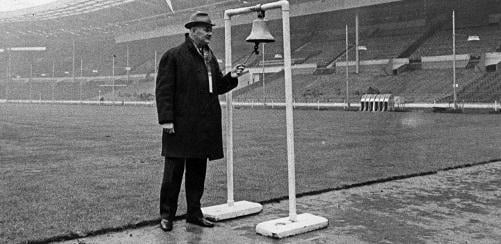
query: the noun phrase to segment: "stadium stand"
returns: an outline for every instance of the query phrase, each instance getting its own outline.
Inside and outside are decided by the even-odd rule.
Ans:
[[[458,101],[465,102],[486,102],[501,101],[501,72],[497,71],[498,72],[489,72],[485,73],[480,77],[466,85],[458,91],[457,96]],[[452,102],[453,100],[452,94],[439,100],[442,102]]]
[[[493,25],[489,26],[483,26],[463,28],[456,30],[456,54],[472,54],[479,57],[482,53],[489,52],[495,52],[497,47],[501,42],[501,27],[498,25]],[[438,32],[425,42],[411,57],[417,59],[423,56],[427,56],[452,55],[452,29],[446,29]],[[467,35],[477,35],[480,37],[480,41],[467,41]]]
[[[407,101],[422,102],[434,102],[452,93],[452,70],[415,70],[417,71],[406,72],[397,76],[387,75],[382,72],[377,73],[371,72],[372,73],[349,74],[349,80],[350,100],[355,101],[359,100],[364,93],[370,88],[374,88],[378,90],[382,93],[388,93],[398,96],[403,96]],[[306,74],[298,74],[293,76],[294,83],[293,90],[293,96],[296,101],[307,102],[342,102],[345,100],[346,82],[345,74],[316,75]],[[267,101],[284,101],[284,83],[283,76],[265,82],[264,94],[262,84],[247,92],[237,96],[236,99],[243,101],[251,100],[256,101],[262,101],[264,96]],[[475,81],[483,75],[483,72],[466,69],[457,70],[457,83],[463,86]]]
[[[424,31],[424,27],[408,27],[404,26],[402,27],[398,26],[398,29],[393,29],[381,30],[377,31],[374,35],[367,39],[362,41],[362,45],[364,45],[367,47],[367,51],[361,52],[359,57],[363,60],[383,59],[394,58],[398,57],[416,38],[416,36],[422,35]]]
[[[54,26],[37,25],[41,30],[27,30],[24,34],[19,31],[28,17],[22,14],[0,19],[0,28],[11,34],[0,37],[7,44],[16,42],[15,36],[33,37],[32,41],[24,43],[48,46],[47,52],[23,54],[10,52],[11,76],[22,79],[9,78],[10,82],[0,81],[0,98],[19,99],[98,99],[99,90],[106,100],[110,98],[111,88],[106,86],[116,74],[117,83],[125,86],[115,88],[115,95],[121,99],[143,99],[151,94],[154,87],[152,78],[155,67],[155,51],[158,61],[165,50],[179,44],[185,36],[179,32],[171,35],[117,43],[115,37],[128,33],[153,31],[183,22],[195,8],[205,9],[215,16],[220,15],[222,10],[242,3],[220,0],[208,1],[204,0],[176,2],[177,14],[165,13],[166,5],[153,0],[137,1],[128,1],[117,7],[110,7],[115,0],[108,0],[101,6],[78,0],[74,4],[55,7],[53,11],[43,11],[35,18],[43,23],[53,22]],[[362,74],[350,75],[350,82],[353,86],[354,97],[360,95],[370,86],[386,91],[394,91],[415,101],[432,101],[449,95],[450,70],[419,71],[421,56],[451,55],[450,14],[454,5],[457,13],[457,54],[472,54],[466,70],[458,69],[459,84],[466,84],[473,81],[480,82],[477,71],[482,53],[501,50],[501,33],[499,23],[492,20],[501,10],[491,7],[496,5],[497,0],[487,0],[481,3],[471,0],[419,1],[405,0],[396,2],[295,16],[291,20],[291,41],[293,64],[312,63],[321,68],[333,66],[338,61],[344,61],[345,43],[345,25],[349,24],[349,59],[354,61],[354,29],[355,15],[359,14],[360,30],[360,45],[367,46],[367,51],[360,51],[360,60],[384,60],[398,57],[411,59],[411,65],[402,68],[397,76],[388,76],[391,72],[382,72],[381,66],[365,67]],[[343,90],[344,74],[318,76],[311,74],[294,74],[295,95],[296,99],[317,99],[339,101],[345,96],[336,89]],[[282,45],[281,20],[272,19],[267,23],[276,39],[275,43],[265,45],[265,66],[282,66]],[[252,50],[252,45],[244,41],[251,29],[251,23],[233,26],[232,59],[234,63],[242,62]],[[214,30],[212,48],[223,66],[224,58],[224,29],[219,26]],[[281,99],[282,86],[274,85],[282,76],[278,73],[265,76],[270,77],[269,98]],[[261,84],[255,84],[239,95],[239,99],[256,99],[262,97]],[[467,42],[459,34],[480,35],[480,42]],[[262,65],[262,56],[251,57],[247,65],[257,67]],[[128,49],[128,61],[131,68],[130,75],[144,75],[125,81]],[[72,77],[73,66],[72,59],[73,39],[75,44],[75,82]],[[7,54],[0,58],[0,66],[7,67]],[[340,80],[339,85],[332,89],[328,80]],[[0,77],[7,77],[6,69],[0,69]],[[293,5],[317,0],[304,1],[290,1]],[[73,14],[71,9],[80,9],[87,8],[87,12],[77,11]],[[267,1],[247,1],[247,4],[253,4]],[[427,92],[419,87],[427,86],[431,89]],[[131,8],[138,12],[130,16]],[[411,81],[419,84],[412,88]],[[83,24],[78,24],[73,20],[80,20]],[[399,83],[403,88],[393,87]],[[33,82],[26,82],[31,76]],[[414,71],[406,72],[406,67]],[[113,73],[113,58],[115,69]]]

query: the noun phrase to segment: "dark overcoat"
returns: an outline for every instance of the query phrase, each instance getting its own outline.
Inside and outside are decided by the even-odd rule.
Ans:
[[[191,39],[187,35],[184,43],[167,51],[160,60],[156,84],[156,100],[159,124],[173,122],[175,133],[170,135],[164,130],[162,136],[162,156],[181,158],[207,158],[211,160],[223,158],[221,115],[221,108],[219,102],[218,95],[226,93],[237,86],[239,78],[232,78],[229,72],[224,77],[221,72],[216,58],[213,54],[209,62],[213,84],[213,93],[209,93],[209,87],[208,70],[205,64],[203,56],[199,53]]]

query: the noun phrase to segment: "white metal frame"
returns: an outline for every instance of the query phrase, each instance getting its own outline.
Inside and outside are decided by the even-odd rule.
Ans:
[[[225,32],[225,66],[226,70],[231,70],[232,66],[231,37],[231,17],[233,16],[274,9],[281,9],[282,15],[284,63],[286,122],[287,144],[288,177],[289,209],[289,217],[281,219],[264,222],[257,225],[255,231],[261,234],[280,238],[326,227],[328,223],[327,219],[309,214],[302,214],[298,216],[296,210],[295,168],[294,141],[293,108],[291,59],[289,2],[284,0],[276,2],[261,4],[255,6],[226,10],[224,14]],[[227,167],[228,200],[227,204],[231,207],[234,203],[233,192],[233,115],[232,94],[230,91],[226,96],[226,107]]]
[[[255,12],[261,10],[265,11],[271,9],[282,8],[283,26],[284,63],[285,81],[286,105],[287,135],[288,166],[289,168],[289,202],[290,200],[289,209],[291,221],[296,219],[295,198],[295,180],[294,175],[295,171],[294,164],[294,140],[292,102],[292,85],[291,62],[290,34],[289,13],[289,5],[288,1],[283,0],[276,2],[249,7],[226,10],[224,14],[225,32],[225,66],[226,70],[232,70],[231,29],[231,17],[233,16]],[[234,203],[233,188],[233,115],[232,94],[230,91],[226,96],[226,100],[227,104],[226,109],[226,116],[227,166],[228,202],[230,206]]]

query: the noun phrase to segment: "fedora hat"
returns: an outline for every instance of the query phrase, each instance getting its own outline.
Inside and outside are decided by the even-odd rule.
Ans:
[[[190,18],[189,22],[185,24],[185,27],[189,29],[194,26],[201,25],[215,26],[212,22],[208,14],[208,13],[207,13],[199,11],[196,12],[190,16]]]

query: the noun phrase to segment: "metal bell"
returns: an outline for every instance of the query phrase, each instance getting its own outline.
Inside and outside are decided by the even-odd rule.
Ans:
[[[264,18],[258,17],[258,19],[253,20],[252,29],[250,34],[246,39],[247,42],[252,42],[256,44],[262,43],[266,43],[275,42],[275,39],[270,32],[266,24],[266,20]]]

